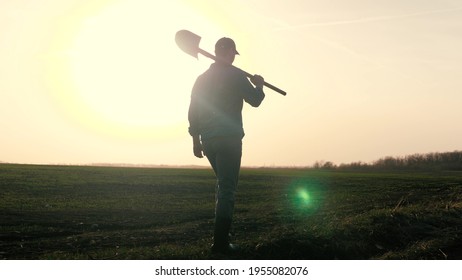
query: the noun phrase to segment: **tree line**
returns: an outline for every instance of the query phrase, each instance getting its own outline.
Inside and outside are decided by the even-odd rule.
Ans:
[[[462,151],[454,151],[452,152],[418,154],[414,154],[401,157],[394,157],[388,156],[375,161],[371,163],[357,162],[337,165],[329,161],[325,162],[321,161],[316,162],[312,167],[316,169],[334,170],[384,170],[388,171],[399,170],[409,170],[432,171],[444,170],[451,171],[462,171]]]

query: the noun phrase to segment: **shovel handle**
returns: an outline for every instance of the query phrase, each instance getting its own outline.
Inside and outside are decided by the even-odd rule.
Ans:
[[[264,82],[264,86],[265,86],[283,95],[284,97],[287,93],[286,92],[280,89],[273,85],[266,82]],[[241,69],[240,70],[245,73],[245,75],[249,78],[253,77],[254,75],[251,74]]]
[[[266,82],[264,82],[264,85],[269,88],[276,92],[277,92],[284,96],[287,94],[286,92],[278,88],[273,85],[270,84]]]
[[[264,82],[264,86],[265,86],[279,93],[284,96],[287,94],[286,92],[278,88],[277,87],[266,82]],[[217,60],[216,56],[213,55],[199,48],[197,52],[203,55],[216,61]],[[233,66],[241,71],[249,78],[255,76],[241,69],[234,66]]]

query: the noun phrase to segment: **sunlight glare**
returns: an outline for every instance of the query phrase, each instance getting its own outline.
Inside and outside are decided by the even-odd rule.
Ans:
[[[107,7],[100,15],[86,20],[81,30],[77,36],[71,54],[72,75],[79,93],[86,104],[103,118],[124,125],[164,125],[173,124],[183,121],[185,109],[184,103],[177,102],[188,93],[187,89],[175,83],[176,68],[173,64],[178,52],[170,39],[174,33],[174,29],[165,28],[170,13],[163,13],[161,9],[143,9],[136,5],[126,5],[124,3]],[[153,16],[152,11],[158,11]]]
[[[162,138],[173,133],[177,135],[186,131],[190,91],[196,77],[204,70],[204,66],[182,52],[174,43],[174,35],[178,30],[188,28],[211,29],[212,24],[191,6],[180,0],[159,3],[154,1],[137,0],[133,1],[105,1],[97,11],[93,10],[76,17],[77,24],[73,23],[75,33],[66,51],[67,62],[58,61],[49,69],[53,85],[62,104],[68,107],[67,111],[72,111],[73,117],[86,126],[104,133],[125,137],[139,137]],[[62,38],[71,36],[62,33]],[[56,79],[62,77],[61,81]]]

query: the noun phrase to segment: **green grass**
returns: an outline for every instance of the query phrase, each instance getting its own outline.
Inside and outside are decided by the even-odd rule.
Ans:
[[[242,250],[236,259],[462,259],[462,172],[419,173],[379,173],[332,172],[301,169],[243,169],[240,178],[234,224],[234,241],[242,246]],[[210,169],[170,169],[13,165],[0,165],[0,259],[211,259],[209,251],[213,229],[215,180]]]

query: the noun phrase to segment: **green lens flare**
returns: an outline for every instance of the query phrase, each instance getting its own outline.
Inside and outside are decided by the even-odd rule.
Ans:
[[[289,186],[286,197],[288,198],[291,205],[291,209],[295,211],[295,213],[306,215],[307,214],[311,214],[319,209],[321,203],[323,199],[323,189],[319,182],[314,180],[301,179],[303,180],[294,180]]]
[[[305,189],[301,188],[297,190],[296,197],[296,205],[297,203],[299,207],[306,207],[311,205],[311,197],[310,193]]]
[[[300,206],[307,206],[311,204],[311,198],[310,194],[307,190],[303,189],[299,189],[297,192],[297,199]]]

